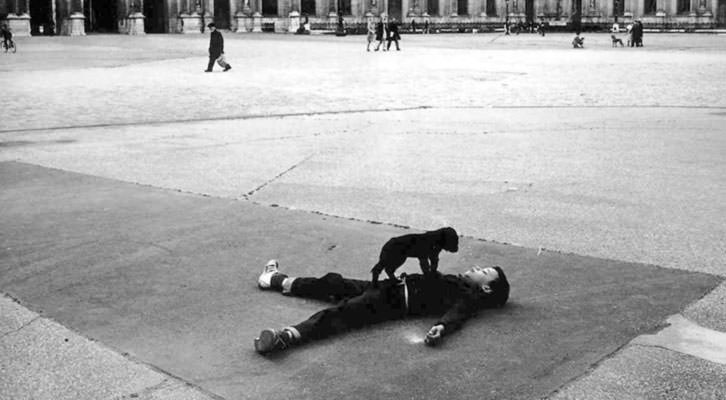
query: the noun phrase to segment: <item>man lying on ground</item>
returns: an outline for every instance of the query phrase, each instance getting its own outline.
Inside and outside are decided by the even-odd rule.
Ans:
[[[385,321],[400,319],[409,316],[442,315],[427,334],[425,344],[436,345],[446,336],[459,329],[465,321],[480,309],[500,307],[507,302],[509,294],[509,284],[503,270],[498,266],[483,268],[476,265],[460,275],[443,275],[439,273],[424,276],[420,274],[402,275],[400,281],[389,279],[380,282],[378,288],[373,288],[370,281],[343,278],[339,273],[328,273],[320,278],[304,277],[292,277],[280,272],[277,260],[269,260],[258,280],[258,286],[262,289],[279,291],[283,294],[332,302],[337,304],[316,313],[301,323],[280,329],[264,329],[254,341],[256,352],[263,354],[281,350],[309,341],[322,339],[331,335]]]

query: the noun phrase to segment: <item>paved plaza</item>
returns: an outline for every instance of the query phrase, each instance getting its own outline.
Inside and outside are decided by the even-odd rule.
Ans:
[[[0,54],[0,85],[3,89],[0,133],[0,399],[255,399],[259,398],[726,399],[726,159],[726,34],[645,34],[645,48],[612,48],[608,33],[585,33],[585,49],[571,49],[572,34],[531,35],[473,34],[403,35],[402,51],[366,52],[364,36],[225,34],[225,51],[233,70],[204,74],[208,36],[172,35],[17,38],[18,54]],[[320,275],[332,270],[365,280],[383,242],[390,236],[453,225],[462,236],[460,253],[441,255],[441,269],[451,274],[472,263],[503,265],[512,282],[511,305],[493,313],[482,312],[440,348],[430,350],[419,342],[432,320],[408,320],[356,332],[273,357],[261,357],[252,350],[252,338],[261,329],[299,322],[323,305],[259,292],[254,281],[268,258],[277,258],[291,274]],[[415,273],[417,265],[409,261],[403,270]]]

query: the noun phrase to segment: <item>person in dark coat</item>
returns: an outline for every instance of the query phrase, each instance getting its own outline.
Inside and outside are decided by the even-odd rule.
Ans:
[[[385,39],[386,28],[382,17],[378,22],[375,27],[375,40],[379,42],[378,43],[374,51],[378,51]],[[383,50],[383,51],[387,51],[387,50],[384,45]]]
[[[444,275],[440,273],[401,275],[400,280],[388,279],[380,282],[376,289],[369,280],[345,279],[339,273],[328,273],[320,278],[308,277],[293,277],[280,273],[277,260],[269,260],[258,280],[258,286],[264,290],[274,290],[286,295],[332,302],[333,306],[316,313],[301,323],[280,329],[263,329],[254,341],[255,350],[261,354],[279,351],[309,341],[321,339],[350,330],[386,321],[399,319],[409,316],[439,315],[440,317],[426,334],[425,343],[432,346],[438,344],[443,338],[460,329],[464,322],[481,309],[500,307],[507,302],[509,295],[509,284],[503,270],[498,266],[483,268],[475,266],[460,275]]]
[[[210,22],[207,26],[211,32],[210,36],[209,55],[209,60],[207,68],[204,72],[212,72],[215,61],[222,67],[223,67],[225,72],[233,68],[225,61],[224,52],[224,40],[221,33],[216,29],[216,25]]]
[[[635,21],[633,28],[633,40],[635,44],[636,47],[642,47],[643,45],[643,34],[644,28],[641,20],[639,19]]]
[[[400,38],[399,29],[400,23],[394,18],[392,18],[388,25],[388,30],[387,45],[386,49],[390,51],[391,42],[394,41],[396,45],[396,50],[400,52],[399,42]]]

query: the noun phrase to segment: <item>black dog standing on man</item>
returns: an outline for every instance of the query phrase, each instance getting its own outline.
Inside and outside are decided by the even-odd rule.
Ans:
[[[391,280],[397,280],[395,272],[409,257],[418,258],[422,272],[426,275],[437,271],[439,258],[439,253],[443,250],[454,253],[458,251],[458,235],[454,228],[446,227],[434,231],[430,231],[420,234],[410,234],[392,238],[385,243],[381,251],[378,263],[371,269],[373,286],[376,286],[381,272],[385,271]]]
[[[216,25],[210,22],[207,26],[210,30],[209,60],[207,68],[204,72],[212,72],[215,61],[222,67],[224,68],[224,72],[228,71],[232,66],[225,62],[224,51],[224,40],[221,33],[216,29]]]

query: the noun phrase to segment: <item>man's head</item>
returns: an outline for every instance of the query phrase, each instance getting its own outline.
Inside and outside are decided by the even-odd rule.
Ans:
[[[216,25],[214,23],[210,23],[206,26],[211,30],[209,31],[215,31],[216,29]]]
[[[497,266],[483,268],[476,265],[463,273],[462,276],[470,282],[479,286],[493,301],[493,305],[498,306],[502,306],[508,301],[510,286],[506,277],[501,267]]]

